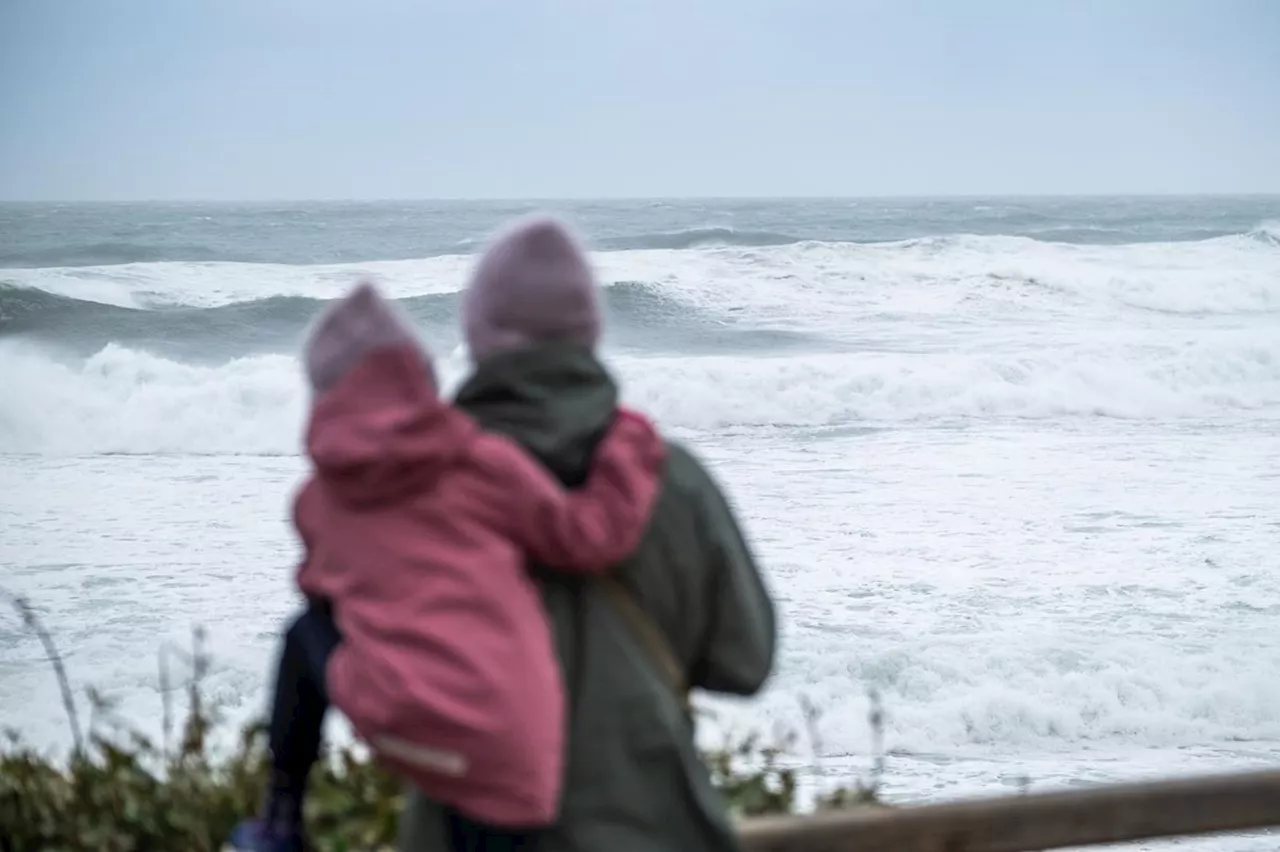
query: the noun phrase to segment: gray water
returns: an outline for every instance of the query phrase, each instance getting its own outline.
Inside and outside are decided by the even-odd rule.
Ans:
[[[728,727],[803,730],[799,699],[817,706],[826,769],[849,778],[871,765],[867,689],[884,696],[890,797],[913,800],[1002,791],[1025,775],[1039,788],[1277,764],[1280,759],[1280,241],[1280,198],[844,200],[510,204],[0,205],[0,583],[41,606],[78,684],[94,684],[119,702],[119,715],[157,732],[156,653],[163,642],[185,643],[193,623],[207,627],[216,660],[206,684],[234,722],[261,712],[278,626],[297,603],[288,578],[296,549],[287,504],[305,465],[297,451],[308,398],[294,354],[307,321],[360,277],[372,277],[411,312],[450,389],[467,369],[456,331],[458,298],[485,234],[507,216],[545,205],[570,215],[589,236],[609,315],[604,355],[625,397],[706,458],[730,494],[779,602],[782,642],[777,671],[764,695],[746,704],[709,701],[720,717],[703,730],[711,742]],[[0,620],[0,719],[44,746],[66,745],[57,691],[33,639]],[[1203,841],[1214,850],[1270,850],[1269,837]],[[802,737],[792,758],[810,764],[812,746]]]
[[[1058,198],[1006,198],[545,202],[415,202],[80,204],[0,203],[0,268],[70,266],[168,261],[232,261],[254,263],[314,264],[421,258],[472,250],[495,226],[512,217],[549,206],[575,220],[599,250],[686,249],[709,245],[772,246],[801,242],[884,242],[954,234],[1022,236],[1061,243],[1106,245],[1204,239],[1248,232],[1280,213],[1280,196],[1226,196],[1218,197]]]

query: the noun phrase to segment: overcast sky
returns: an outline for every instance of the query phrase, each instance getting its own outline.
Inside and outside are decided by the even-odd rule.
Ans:
[[[861,2],[857,0],[0,0],[0,197],[7,199],[223,199],[726,196],[1280,192],[1280,0],[961,0]]]

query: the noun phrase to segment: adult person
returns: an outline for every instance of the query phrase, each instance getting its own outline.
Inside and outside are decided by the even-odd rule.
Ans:
[[[538,571],[569,701],[569,749],[559,821],[537,841],[540,852],[724,852],[739,848],[731,817],[696,749],[687,695],[690,688],[744,696],[758,692],[772,670],[776,643],[775,610],[753,555],[720,488],[688,450],[668,442],[667,463],[652,520],[638,547],[603,580],[564,577]],[[475,369],[454,400],[486,429],[514,438],[568,487],[582,484],[599,441],[617,415],[619,387],[595,354],[601,331],[600,296],[590,265],[574,234],[554,218],[532,217],[514,223],[492,242],[478,262],[463,301],[464,330]],[[401,819],[401,852],[437,852],[448,847],[442,805],[412,790]]]

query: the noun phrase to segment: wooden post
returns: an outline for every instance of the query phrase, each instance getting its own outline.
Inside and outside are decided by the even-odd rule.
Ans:
[[[749,818],[740,823],[744,852],[1020,852],[1117,843],[1152,838],[1227,832],[1280,826],[1280,770],[1103,787],[897,808],[861,808],[799,816]]]

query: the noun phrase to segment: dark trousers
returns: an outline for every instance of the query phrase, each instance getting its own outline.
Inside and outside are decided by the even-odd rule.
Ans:
[[[317,760],[321,744],[324,718],[329,706],[325,683],[325,670],[330,656],[342,639],[328,605],[313,602],[285,631],[279,663],[272,715],[269,728],[269,743],[274,778],[272,788],[273,810],[288,809],[288,814],[277,815],[300,821],[300,810],[310,770]],[[451,850],[455,852],[536,852],[540,832],[524,830],[511,831],[479,823],[450,808],[446,810],[446,829]]]
[[[274,774],[273,793],[287,795],[290,801],[299,805],[305,792],[309,772],[317,759],[322,739],[323,722],[329,703],[325,687],[325,670],[329,657],[341,640],[329,608],[322,604],[312,604],[292,624],[285,633],[279,662],[269,734],[269,744]]]

